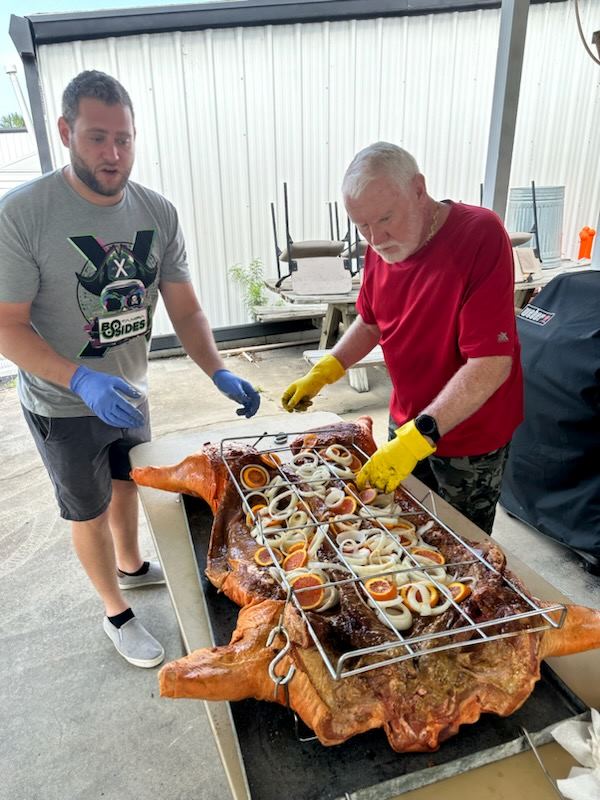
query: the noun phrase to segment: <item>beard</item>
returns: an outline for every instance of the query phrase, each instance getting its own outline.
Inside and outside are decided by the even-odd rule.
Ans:
[[[105,186],[95,175],[89,168],[85,162],[78,154],[72,145],[70,149],[71,161],[71,166],[75,174],[89,189],[98,194],[107,197],[112,197],[121,193],[128,181],[131,170],[131,168],[125,173],[123,173],[118,183],[111,186]]]
[[[423,243],[424,237],[423,228],[424,222],[422,216],[417,209],[412,209],[405,221],[405,232],[402,241],[394,240],[389,240],[383,243],[383,250],[376,247],[372,247],[386,263],[391,264],[403,261],[419,250]]]
[[[418,249],[418,239],[414,244],[393,242],[394,243],[387,243],[385,251],[377,248],[373,248],[386,263],[391,264],[404,261]]]

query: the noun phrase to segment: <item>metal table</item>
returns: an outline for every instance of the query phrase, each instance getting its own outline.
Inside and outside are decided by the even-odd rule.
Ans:
[[[199,574],[183,506],[179,495],[139,486],[140,496],[157,552],[164,569],[169,591],[186,651],[213,645],[205,598],[201,589]],[[462,800],[473,793],[481,800],[512,800],[530,795],[538,800],[556,800],[556,794],[543,775],[531,752],[527,751],[436,783],[436,795],[439,790],[446,800]],[[298,417],[281,414],[248,421],[233,422],[225,428],[204,430],[195,434],[175,435],[136,447],[131,452],[132,466],[175,464],[207,442],[230,437],[299,430]],[[229,704],[225,703],[204,703],[234,800],[251,800]],[[600,668],[600,651],[592,651],[560,659],[550,659],[550,665],[563,681],[585,702],[597,708],[600,704],[600,684],[597,679]],[[509,565],[522,579],[535,596],[551,601],[568,602],[567,598],[514,556],[507,553]],[[463,535],[474,540],[485,540],[487,536],[440,498],[436,497],[436,513],[448,524]],[[559,777],[565,775],[573,762],[570,756],[556,744],[547,744],[539,749],[544,760]],[[333,424],[340,421],[337,415],[321,412],[303,416],[302,428]],[[402,800],[431,800],[432,787],[425,787],[402,794]],[[422,484],[412,477],[406,480],[407,488],[418,493],[423,489]]]

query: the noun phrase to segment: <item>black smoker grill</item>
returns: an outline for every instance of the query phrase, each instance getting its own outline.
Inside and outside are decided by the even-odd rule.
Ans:
[[[556,276],[522,311],[517,321],[521,344],[525,386],[525,419],[514,435],[504,478],[500,502],[507,512],[577,552],[591,571],[600,573],[600,271],[588,270]]]

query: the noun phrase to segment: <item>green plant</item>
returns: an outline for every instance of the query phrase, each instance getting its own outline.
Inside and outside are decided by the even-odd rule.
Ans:
[[[16,112],[12,112],[6,115],[5,115],[0,118],[0,128],[7,129],[18,129],[25,128],[25,123],[24,119],[22,115]]]
[[[248,265],[244,265],[237,264],[229,268],[229,273],[233,279],[241,288],[244,294],[244,303],[251,315],[255,306],[266,304],[267,292],[264,283],[264,265],[260,259],[255,258]]]

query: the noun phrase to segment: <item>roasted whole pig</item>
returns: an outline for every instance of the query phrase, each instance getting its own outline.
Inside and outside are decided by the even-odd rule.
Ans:
[[[276,699],[268,667],[285,642],[279,633],[268,646],[269,635],[282,618],[291,645],[277,667],[276,675],[285,675],[293,664],[295,671],[286,689],[279,687],[277,702],[288,703],[324,745],[333,745],[372,728],[383,727],[392,748],[398,752],[429,751],[486,712],[507,716],[523,705],[540,676],[540,661],[549,656],[566,655],[600,646],[600,611],[571,604],[560,628],[548,627],[538,610],[552,606],[534,599],[506,567],[504,553],[493,543],[466,542],[444,528],[401,487],[392,495],[382,495],[374,490],[359,492],[352,480],[362,461],[376,449],[369,417],[308,433],[292,442],[287,459],[240,444],[226,448],[226,461],[237,482],[232,481],[218,445],[208,444],[176,466],[135,468],[131,474],[137,484],[202,497],[215,514],[205,572],[213,585],[242,607],[229,645],[198,650],[161,668],[160,695],[211,700]],[[351,675],[334,679],[308,630],[310,626],[334,668],[341,653],[354,653],[345,666]],[[383,664],[408,653],[402,641],[412,642],[411,658]],[[561,612],[554,610],[547,615],[558,621]]]

